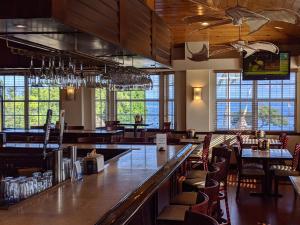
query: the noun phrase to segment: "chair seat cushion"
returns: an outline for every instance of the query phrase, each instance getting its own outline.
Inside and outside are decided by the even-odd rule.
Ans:
[[[191,179],[200,178],[204,180],[206,179],[207,171],[203,170],[192,170],[187,174],[186,179]]]
[[[170,202],[171,204],[176,205],[185,205],[189,206],[194,205],[197,203],[197,196],[198,196],[197,192],[181,192],[173,198]]]
[[[298,171],[293,170],[292,166],[284,165],[272,165],[270,168],[271,171],[274,171],[274,175],[277,176],[299,176],[300,174],[300,172]]]
[[[190,207],[189,206],[181,205],[170,205],[166,207],[162,210],[162,211],[157,218],[157,220],[163,220],[180,221],[184,221],[185,213],[185,212],[189,210]]]
[[[187,179],[183,181],[183,186],[190,186],[194,188],[199,188],[197,187],[201,188],[205,187],[205,185],[206,179],[204,178],[205,179],[201,178],[195,178],[193,179]]]
[[[252,169],[250,168],[257,169],[263,169],[263,165],[259,163],[243,163],[243,168],[249,168]]]
[[[264,176],[265,174],[264,170],[255,168],[243,168],[242,171],[242,175],[255,176]]]

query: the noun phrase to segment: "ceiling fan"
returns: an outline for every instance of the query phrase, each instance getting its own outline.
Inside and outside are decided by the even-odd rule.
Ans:
[[[238,51],[242,56],[244,53],[244,58],[246,58],[252,55],[257,52],[262,51],[266,51],[271,52],[277,54],[279,53],[279,48],[274,44],[270,42],[263,41],[259,41],[249,42],[246,40],[241,39],[241,27],[239,27],[239,38],[237,41],[229,43],[230,44],[220,45],[215,45],[216,47],[220,47],[219,49],[212,51],[210,51],[210,53],[209,57],[210,57],[224,53],[234,50]]]
[[[236,26],[240,26],[245,22],[249,27],[249,34],[253,33],[257,31],[270,21],[275,21],[284,22],[288,23],[295,24],[299,23],[300,14],[294,10],[281,8],[273,9],[268,9],[257,12],[252,11],[244,7],[240,6],[238,0],[236,6],[229,8],[225,10],[225,14],[220,8],[218,11],[214,4],[209,2],[214,0],[189,0],[192,2],[197,3],[214,10],[215,12],[210,15],[203,15],[189,16],[182,19],[188,24],[193,24],[197,23],[198,27],[191,32],[193,33],[197,31],[209,28],[227,24],[231,24]]]

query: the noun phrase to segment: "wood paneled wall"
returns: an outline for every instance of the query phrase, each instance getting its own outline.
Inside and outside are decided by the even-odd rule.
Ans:
[[[48,0],[43,1],[37,0],[20,1],[14,0],[3,0],[0,4],[0,18],[4,19],[29,18],[33,20],[39,18],[50,19],[42,26],[48,26],[52,31],[56,31],[61,33],[69,31],[72,28],[77,31],[82,31],[125,49],[125,54],[127,52],[151,58],[159,62],[167,65],[171,65],[171,31],[162,19],[148,7],[146,2],[141,0]],[[55,24],[55,22],[64,23],[65,27]],[[43,30],[47,30],[47,27],[43,27]],[[110,54],[114,55],[115,51]],[[99,46],[94,47],[99,49]]]
[[[144,3],[136,0],[120,0],[120,9],[121,13],[120,18],[120,27],[121,31],[120,39],[121,45],[130,50],[134,52],[137,52],[145,56],[152,57],[152,13],[150,8],[146,7]]]

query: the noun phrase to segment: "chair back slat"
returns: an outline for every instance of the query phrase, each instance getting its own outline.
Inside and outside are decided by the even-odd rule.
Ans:
[[[300,143],[297,143],[295,146],[295,148],[293,156],[292,166],[293,170],[298,170],[296,169],[300,170],[300,164],[299,166],[300,160]]]

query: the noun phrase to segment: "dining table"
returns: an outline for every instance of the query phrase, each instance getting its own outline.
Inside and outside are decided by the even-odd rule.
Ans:
[[[293,156],[292,155],[288,149],[279,149],[259,150],[255,150],[251,148],[243,148],[242,151],[241,158],[244,160],[250,160],[253,162],[262,163],[264,171],[265,171],[265,187],[262,193],[252,193],[252,195],[259,195],[259,196],[263,195],[276,196],[272,194],[272,187],[271,183],[270,170],[269,170],[271,161],[272,162],[279,162],[279,163],[283,162],[287,160],[292,160]]]
[[[150,126],[150,124],[140,123],[118,123],[119,126],[125,126],[125,127],[129,126],[133,127],[134,135],[134,137],[137,137],[137,128],[140,127],[145,127]]]

